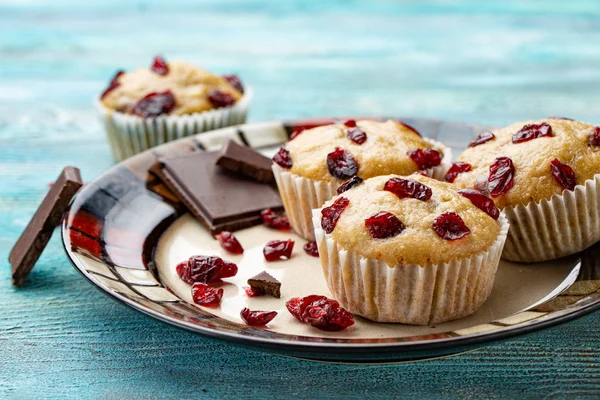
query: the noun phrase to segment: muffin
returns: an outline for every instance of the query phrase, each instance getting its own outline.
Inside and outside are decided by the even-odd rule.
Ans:
[[[511,226],[503,256],[507,261],[534,262],[550,260],[578,252],[600,240],[600,195],[597,191],[600,169],[600,128],[586,123],[560,118],[550,118],[536,121],[519,122],[508,127],[481,134],[458,158],[458,164],[451,168],[446,178],[460,188],[476,188],[490,194],[497,206],[505,212]]]
[[[356,121],[350,119],[344,123],[331,124],[303,131],[284,145],[274,157],[273,170],[291,226],[299,235],[308,240],[314,240],[314,229],[312,223],[312,209],[321,207],[323,203],[336,195],[341,184],[348,187],[369,178],[381,175],[394,174],[407,175],[418,171],[424,174],[441,178],[449,165],[451,158],[450,149],[437,142],[422,138],[416,130],[402,123],[390,120],[383,122],[367,120]]]
[[[134,154],[171,140],[202,132],[245,122],[251,98],[251,90],[243,86],[241,82],[235,75],[225,76],[217,76],[191,64],[179,61],[167,62],[158,55],[149,69],[137,69],[130,72],[119,71],[97,100],[96,105],[107,132],[113,155],[116,160],[122,160]]]
[[[474,189],[457,192],[453,185],[417,174],[407,177],[388,175],[371,178],[326,202],[322,209],[313,211],[316,240],[325,277],[332,295],[349,311],[374,321],[422,325],[434,324],[463,317],[474,312],[485,302],[491,291],[509,225],[490,199]]]

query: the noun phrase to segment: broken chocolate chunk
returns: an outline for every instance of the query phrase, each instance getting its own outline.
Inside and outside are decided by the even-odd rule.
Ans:
[[[248,279],[247,283],[251,286],[250,287],[258,291],[263,294],[269,295],[277,298],[281,297],[280,289],[282,284],[276,279],[265,271],[264,271],[249,279]]]
[[[217,164],[221,167],[227,170],[263,183],[274,183],[274,176],[271,168],[272,160],[266,157],[249,147],[241,145],[230,139],[223,147],[217,160]]]

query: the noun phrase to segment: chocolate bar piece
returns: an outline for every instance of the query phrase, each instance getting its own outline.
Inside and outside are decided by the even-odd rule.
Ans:
[[[276,279],[265,271],[264,271],[249,279],[247,282],[251,287],[264,294],[270,295],[277,298],[281,297],[280,289],[282,284]]]
[[[249,180],[237,178],[216,165],[216,161],[219,156],[219,152],[199,152],[176,157],[160,159],[151,169],[153,173],[161,179],[167,188],[175,194],[186,206],[190,212],[214,234],[225,230],[233,231],[256,225],[261,223],[260,213],[263,209],[270,208],[277,210],[281,210],[283,206],[278,193],[270,186]]]
[[[81,178],[79,169],[72,167],[65,167],[63,171],[46,196],[26,228],[10,252],[9,259],[12,269],[12,284],[18,287],[22,285],[50,239],[55,227],[59,224],[72,198],[83,184]]]
[[[274,176],[271,168],[272,160],[255,151],[249,147],[241,145],[230,139],[224,146],[217,160],[217,164],[221,167],[232,172],[236,173],[263,183],[274,183]]]

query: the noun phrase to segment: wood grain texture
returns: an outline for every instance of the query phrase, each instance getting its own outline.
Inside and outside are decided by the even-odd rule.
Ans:
[[[80,277],[67,260],[56,234],[21,291],[10,287],[9,250],[64,164],[80,166],[84,180],[90,180],[112,165],[109,149],[91,106],[91,98],[99,93],[116,69],[148,65],[154,54],[186,59],[217,72],[237,72],[257,92],[249,119],[253,121],[321,115],[377,114],[422,116],[503,125],[517,120],[559,115],[600,123],[600,4],[596,1],[390,1],[353,2],[228,0],[215,2],[174,0],[167,2],[100,0],[82,2],[0,0],[0,304],[0,398],[275,398],[385,398],[405,396],[419,398],[597,398],[600,388],[600,312],[573,322],[456,357],[408,365],[382,366],[327,365],[276,357],[208,339],[164,325],[109,300]]]

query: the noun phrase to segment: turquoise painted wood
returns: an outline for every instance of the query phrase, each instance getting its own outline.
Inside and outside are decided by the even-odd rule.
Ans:
[[[600,392],[600,312],[573,322],[456,357],[408,365],[378,366],[327,365],[276,357],[212,340],[169,327],[113,302],[85,282],[69,264],[56,234],[23,289],[11,288],[7,253],[60,169],[67,164],[79,166],[88,181],[112,165],[108,147],[91,106],[91,98],[102,89],[115,69],[149,65],[152,55],[186,59],[217,72],[236,72],[257,91],[251,121],[322,115],[363,114],[423,116],[495,124],[559,114],[600,124],[600,4],[596,1],[384,1],[188,1],[82,1],[0,0],[0,398],[232,398],[385,398],[405,396],[419,398],[596,398]]]

